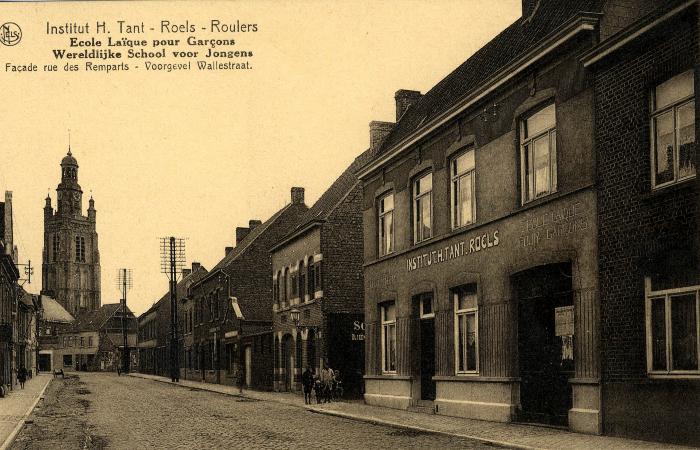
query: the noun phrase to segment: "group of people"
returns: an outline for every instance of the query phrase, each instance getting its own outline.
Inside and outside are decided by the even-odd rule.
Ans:
[[[308,366],[302,375],[302,382],[305,404],[312,404],[312,392],[315,393],[317,404],[330,402],[334,399],[342,398],[343,392],[343,388],[339,370],[334,370],[326,364],[319,374],[316,374],[314,369]]]

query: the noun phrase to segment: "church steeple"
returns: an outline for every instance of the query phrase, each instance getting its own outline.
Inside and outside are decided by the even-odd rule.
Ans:
[[[58,214],[82,214],[82,191],[78,181],[78,165],[77,161],[73,156],[69,145],[68,153],[62,160],[60,165],[62,170],[61,182],[57,188],[58,202]]]

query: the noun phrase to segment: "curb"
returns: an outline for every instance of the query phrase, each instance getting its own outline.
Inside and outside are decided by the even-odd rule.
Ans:
[[[0,446],[0,450],[5,450],[9,448],[13,443],[21,430],[24,426],[26,420],[33,411],[40,400],[43,399],[45,391],[51,383],[54,380],[50,378],[49,380],[40,392],[36,399],[29,408],[22,418],[9,435],[5,440]]]
[[[297,405],[285,402],[272,400],[261,400],[263,401],[272,401],[276,403],[292,406],[318,414],[327,415],[362,422],[425,433],[436,434],[473,440],[478,442],[506,448],[513,448],[521,450],[547,450],[542,447],[536,447],[504,441],[502,441],[471,435],[438,430],[403,424],[401,423],[336,411],[315,408],[305,405]],[[260,400],[244,394],[227,393],[209,389],[205,387],[199,388],[192,388],[188,386],[172,382],[173,381],[128,374],[132,377],[155,381],[184,388],[193,389],[234,397]]]

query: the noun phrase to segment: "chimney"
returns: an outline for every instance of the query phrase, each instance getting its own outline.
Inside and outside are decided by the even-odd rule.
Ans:
[[[235,246],[239,245],[242,240],[247,236],[250,231],[250,228],[242,227],[236,227],[235,232]]]
[[[232,250],[233,252],[234,247],[227,246],[226,248],[225,246],[225,256],[229,254]]]
[[[292,204],[304,204],[304,195],[305,189],[302,187],[292,187],[291,190],[291,200]]]
[[[191,270],[193,273],[198,271],[200,269],[201,265],[199,262],[192,262],[191,269]]]
[[[391,131],[395,125],[395,123],[387,122],[376,121],[372,121],[370,124],[370,151],[373,153],[377,151],[380,147],[382,143]]]
[[[540,2],[540,0],[522,0],[522,17],[526,19],[530,17],[533,14],[537,7]]]
[[[192,272],[192,270],[188,268],[183,268],[182,271],[182,277],[184,278],[191,274]]]
[[[395,95],[396,111],[396,121],[398,122],[408,108],[418,101],[423,95],[418,91],[401,89],[401,90],[396,91]]]
[[[253,220],[249,220],[249,227],[250,231],[252,231],[258,226],[262,224],[262,221],[254,219]]]

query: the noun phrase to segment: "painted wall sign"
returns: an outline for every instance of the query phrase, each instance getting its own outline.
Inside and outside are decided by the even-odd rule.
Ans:
[[[519,245],[522,247],[532,247],[538,245],[541,241],[554,239],[570,235],[574,233],[588,229],[589,224],[585,214],[586,210],[582,202],[576,202],[570,204],[555,208],[549,210],[539,214],[530,216],[522,220],[521,236],[519,238]]]
[[[574,306],[566,306],[564,307],[559,307],[555,308],[555,332],[556,336],[570,336],[574,334]]]
[[[487,232],[471,238],[462,240],[447,246],[406,259],[406,264],[408,272],[438,264],[497,246],[500,242],[498,229],[491,232]]]
[[[353,331],[351,334],[351,340],[354,341],[364,341],[365,339],[365,333],[364,335],[365,325],[363,321],[354,320],[356,321],[353,321]]]

